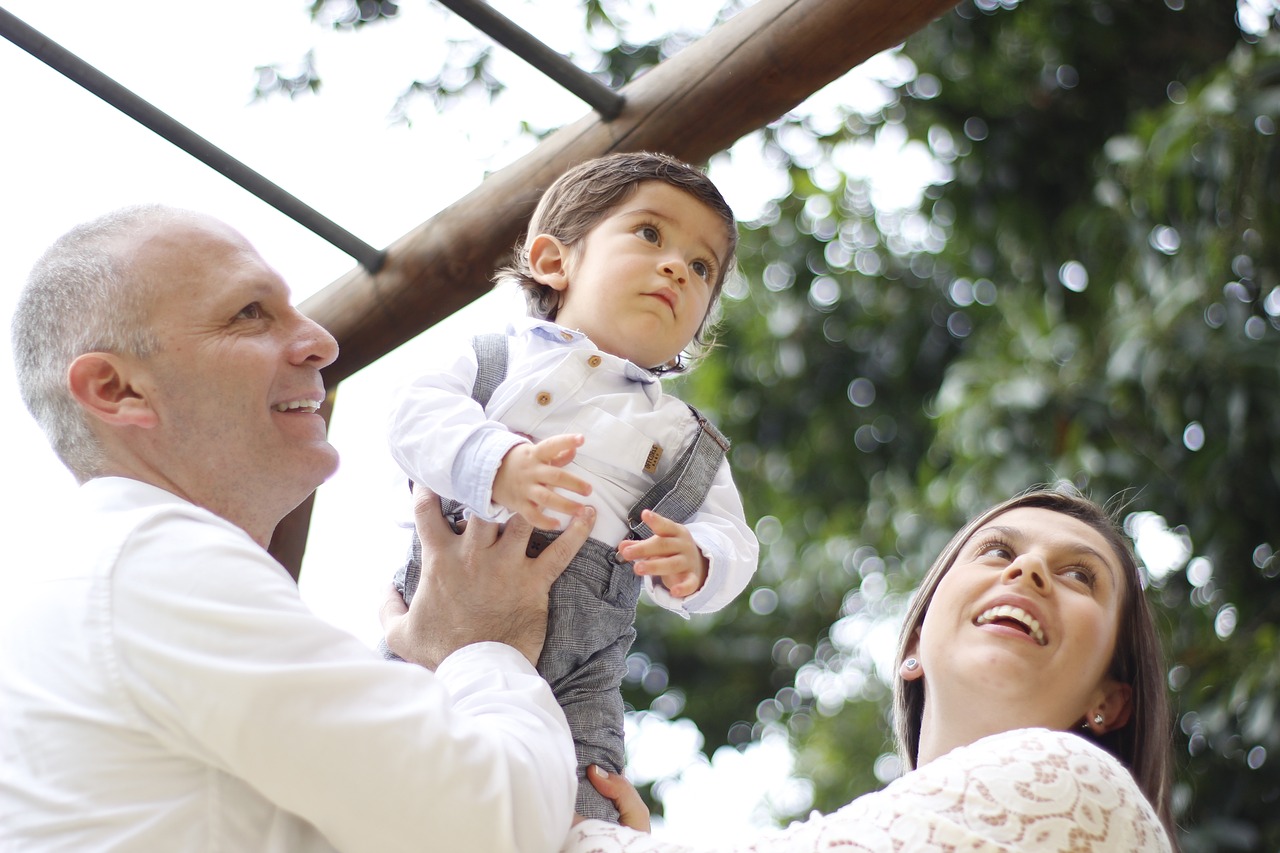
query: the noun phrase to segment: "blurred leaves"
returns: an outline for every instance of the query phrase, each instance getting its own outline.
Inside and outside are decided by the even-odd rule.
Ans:
[[[1280,534],[1280,265],[1275,250],[1280,52],[1273,32],[1240,32],[1232,4],[1041,3],[969,4],[911,38],[900,51],[915,73],[873,114],[847,114],[836,133],[821,135],[798,113],[763,136],[791,177],[792,192],[743,234],[742,266],[747,292],[727,301],[718,370],[701,369],[684,382],[684,394],[716,412],[735,443],[735,470],[752,514],[771,518],[758,587],[772,588],[780,605],[765,617],[740,601],[716,628],[757,626],[816,652],[785,686],[776,660],[759,659],[758,695],[796,688],[792,732],[820,808],[833,808],[881,782],[867,775],[869,743],[888,752],[887,696],[867,686],[885,677],[858,647],[900,611],[904,597],[960,519],[1029,485],[1068,478],[1100,498],[1121,495],[1130,513],[1151,512],[1189,542],[1189,553],[1151,588],[1167,635],[1179,722],[1179,815],[1186,850],[1277,849],[1280,833],[1270,816],[1280,795],[1275,712],[1280,665],[1275,646],[1280,607],[1275,551]],[[925,144],[955,177],[927,189],[917,212],[872,209],[873,188],[839,168],[843,150],[896,127]],[[720,671],[730,662],[698,656],[681,664],[695,684],[743,681]],[[687,705],[713,745],[727,715]],[[656,618],[643,624],[642,642],[680,649]],[[787,141],[806,132],[820,154]]]

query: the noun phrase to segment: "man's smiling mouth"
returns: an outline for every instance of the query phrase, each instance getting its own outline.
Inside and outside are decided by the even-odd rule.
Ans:
[[[272,408],[279,412],[300,411],[306,413],[314,413],[318,411],[321,405],[321,401],[305,399],[276,404]]]
[[[1015,627],[1032,637],[1041,646],[1047,645],[1047,639],[1038,621],[1023,609],[1012,605],[1000,605],[988,609],[976,618],[975,624],[979,626],[990,624],[1002,624]]]

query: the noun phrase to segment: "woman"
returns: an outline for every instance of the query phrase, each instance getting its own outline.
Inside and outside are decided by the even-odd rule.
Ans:
[[[895,701],[895,732],[907,773],[882,790],[860,797],[830,816],[817,816],[733,848],[741,851],[896,850],[1171,850],[1169,715],[1160,650],[1132,551],[1106,511],[1077,494],[1043,490],[1026,493],[985,511],[956,534],[929,571],[906,616],[899,646]],[[680,851],[692,849],[653,840],[631,829],[585,820],[574,827],[562,853]],[[616,800],[631,826],[648,825],[637,795],[621,776],[593,777],[598,789]]]

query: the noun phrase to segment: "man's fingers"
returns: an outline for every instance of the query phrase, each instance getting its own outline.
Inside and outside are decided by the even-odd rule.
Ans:
[[[595,509],[589,506],[584,506],[573,515],[567,528],[536,558],[535,562],[548,576],[548,583],[553,582],[567,567],[574,554],[578,552],[587,539],[595,520]]]
[[[446,540],[442,538],[447,534],[452,536],[453,532],[443,514],[439,497],[424,487],[414,484],[413,493],[415,524],[419,538],[423,542],[439,543]]]
[[[500,523],[471,517],[466,526],[461,532],[461,535],[468,537],[482,547],[489,547],[502,537],[504,525]]]
[[[379,621],[385,634],[392,623],[408,613],[408,607],[402,595],[393,582],[386,587],[384,600],[379,610]]]
[[[526,551],[529,538],[537,523],[529,520],[522,513],[511,516],[506,523],[502,525],[497,535],[498,545],[508,547],[511,551],[522,554]]]

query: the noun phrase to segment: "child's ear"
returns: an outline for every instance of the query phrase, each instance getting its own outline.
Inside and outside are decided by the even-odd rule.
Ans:
[[[113,426],[134,426],[149,428],[157,425],[158,419],[146,396],[135,387],[131,373],[133,362],[111,353],[93,352],[79,355],[68,368],[68,387],[72,396],[91,417]]]
[[[568,285],[567,263],[569,256],[568,248],[556,237],[546,234],[539,234],[532,241],[529,248],[529,267],[534,280],[557,291],[564,291]]]

